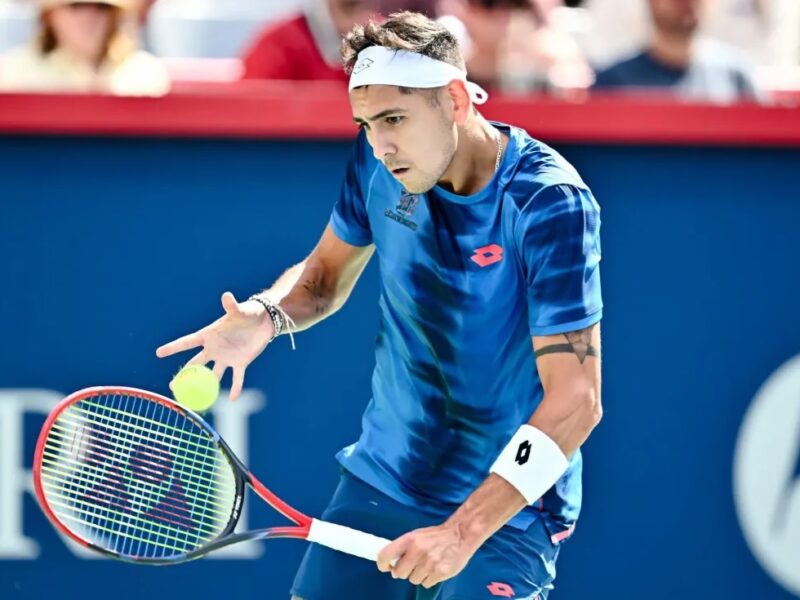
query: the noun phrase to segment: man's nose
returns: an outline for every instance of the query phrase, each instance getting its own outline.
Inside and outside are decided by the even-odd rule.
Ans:
[[[396,146],[389,136],[378,134],[373,134],[372,145],[375,158],[383,162],[388,157],[393,156],[397,150]]]

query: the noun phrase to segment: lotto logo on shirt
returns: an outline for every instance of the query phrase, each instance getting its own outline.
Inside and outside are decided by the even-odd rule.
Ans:
[[[470,257],[472,261],[479,265],[481,267],[485,267],[503,260],[503,248],[496,244],[491,244],[475,250],[473,256]]]

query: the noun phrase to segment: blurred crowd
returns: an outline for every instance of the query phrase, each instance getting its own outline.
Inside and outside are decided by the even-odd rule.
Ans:
[[[800,92],[800,0],[246,0],[0,0],[0,91],[83,92],[159,96],[185,81],[286,80],[324,80],[347,83],[339,58],[339,38],[354,25],[402,10],[422,11],[455,33],[461,42],[471,78],[491,90],[505,94],[541,93],[578,101],[592,94],[656,94],[684,100],[719,103],[746,102],[770,103],[784,91]]]

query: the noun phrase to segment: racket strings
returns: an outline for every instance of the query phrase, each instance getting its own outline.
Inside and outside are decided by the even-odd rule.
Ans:
[[[123,449],[115,450],[104,444],[98,444],[104,451],[103,458],[91,456],[85,456],[79,461],[73,458],[66,458],[53,454],[47,447],[42,455],[47,459],[47,463],[43,465],[43,469],[52,470],[50,463],[57,463],[61,468],[59,472],[66,474],[73,474],[74,479],[96,484],[92,476],[106,472],[110,480],[117,478],[121,483],[125,479],[119,475],[115,475],[114,467],[124,467],[126,461],[140,472],[145,462],[135,456],[127,457]],[[197,504],[199,500],[207,501],[210,506],[216,506],[221,508],[220,513],[228,514],[227,506],[218,502],[215,493],[215,489],[205,483],[207,479],[200,480],[189,471],[181,468],[175,468],[172,472],[181,477],[182,481],[190,481],[197,492],[191,501]],[[152,475],[146,475],[141,472],[139,477],[130,480],[129,486],[132,495],[139,491],[150,489],[147,484],[158,484],[159,480]],[[62,467],[85,467],[85,473],[76,473]],[[62,440],[66,439],[58,432],[52,438]],[[214,476],[220,477],[224,475],[218,468]]]
[[[84,526],[87,519],[98,522],[91,524],[91,528],[113,535],[119,535],[119,529],[112,526],[117,525],[126,527],[125,537],[135,540],[149,543],[181,553],[188,551],[196,544],[203,544],[208,538],[183,530],[161,525],[156,529],[152,528],[149,520],[135,516],[123,519],[115,518],[115,513],[105,514],[98,513],[95,505],[71,498],[71,503],[53,501],[50,505],[58,508],[68,510],[68,513],[59,516]],[[147,538],[137,536],[136,526],[149,534],[156,534],[156,538],[151,536]],[[112,505],[121,508],[128,508],[121,505]]]
[[[120,495],[120,490],[123,490],[125,502],[121,506],[135,506],[137,500],[140,506],[145,506],[152,498],[146,494],[149,490],[144,487],[133,484],[118,473],[112,470],[107,473],[98,470],[89,475],[77,475],[72,471],[62,468],[42,466],[43,478],[56,483],[62,483],[69,486],[71,490],[94,496],[101,502],[105,501],[110,504],[124,499]],[[172,517],[179,519],[175,523],[185,527],[187,523],[185,505],[166,498],[159,505],[157,513],[167,521]],[[209,511],[217,516],[216,523],[224,525],[230,516],[230,511],[224,512],[220,510]],[[200,522],[196,527],[213,533],[214,528],[206,526]],[[197,509],[197,503],[193,503],[192,509]]]
[[[130,499],[128,498],[125,499],[125,503],[120,504],[119,502],[115,503],[111,502],[110,503],[108,498],[103,496],[107,496],[109,494],[103,494],[103,482],[100,482],[100,486],[97,486],[101,493],[98,493],[96,489],[94,495],[96,496],[94,499],[96,504],[98,500],[104,505],[103,508],[110,508],[114,509],[118,512],[125,508],[125,504]],[[113,478],[110,477],[111,481],[105,481],[105,487],[109,488],[114,491],[114,495],[121,496],[121,489],[126,494],[128,493],[126,489],[121,487],[113,482]],[[137,525],[141,527],[144,524],[139,521],[137,521],[131,513],[136,511],[128,510],[123,513],[127,515],[127,521],[128,523]],[[158,504],[158,508],[153,514],[148,516],[153,516],[157,517],[160,522],[166,520],[164,516],[164,507]],[[160,528],[155,528],[155,529],[151,526],[146,528],[152,531],[157,531],[163,533],[167,533],[162,529],[164,529],[163,524],[159,522]],[[84,503],[82,517],[85,518],[91,514],[91,512],[86,510],[85,504],[93,504],[91,503]],[[179,532],[183,535],[180,537],[185,537],[189,540],[192,540],[191,536],[187,536],[187,531]],[[90,481],[98,482],[96,473],[94,477],[90,477]],[[108,470],[109,472],[113,472],[115,467],[112,462],[112,466]],[[160,452],[164,452],[163,446],[158,449],[156,453]],[[68,494],[70,497],[75,498],[75,493],[71,493],[73,494]],[[147,481],[147,478],[143,477],[140,481]],[[158,492],[163,496],[163,489]],[[116,518],[117,524],[120,524],[120,520]],[[117,464],[115,468],[120,468]],[[107,517],[110,515],[106,514],[104,515]],[[142,512],[140,508],[138,512]],[[185,522],[180,524],[185,525]],[[133,508],[139,508],[138,506]],[[107,433],[104,434],[107,436]],[[73,504],[75,503],[73,500]],[[122,521],[123,523],[126,521]],[[185,507],[184,510],[185,513]]]
[[[81,478],[58,469],[52,469],[44,465],[42,469],[44,477],[55,483],[60,483],[59,497],[51,502],[59,508],[70,510],[85,520],[90,520],[92,525],[107,532],[109,528],[97,523],[98,519],[119,524],[135,525],[172,537],[176,541],[191,539],[189,533],[191,525],[184,514],[179,514],[177,520],[174,511],[167,510],[162,501],[148,517],[155,518],[160,521],[158,529],[150,522],[139,517],[147,511],[147,506],[135,501],[138,494],[132,493],[130,484],[113,475],[119,471],[119,465],[112,465],[105,471],[89,473],[89,478]],[[126,515],[124,522],[114,518],[114,513]],[[169,531],[179,534],[180,538],[169,536]],[[167,524],[177,525],[183,529],[172,528]],[[65,500],[58,503],[58,498]]]
[[[84,419],[74,420],[67,416],[53,425],[53,435],[69,434],[69,426],[97,425],[94,443],[100,447],[110,449],[122,449],[122,454],[127,457],[129,445],[121,444],[116,440],[108,436],[103,432],[110,431],[115,435],[121,433],[125,434],[130,440],[137,442],[137,447],[143,450],[149,450],[156,453],[163,452],[164,446],[158,447],[151,446],[155,443],[163,444],[168,448],[180,447],[180,444],[162,437],[148,436],[135,428],[123,428],[115,426],[115,421],[106,419]],[[192,470],[183,473],[188,477],[194,477],[199,484],[207,480],[207,476],[213,472],[205,467],[215,468],[215,463],[208,463],[206,455],[187,449],[182,449],[180,455],[175,456],[175,465],[179,468],[189,464],[189,458],[205,461],[197,464]],[[144,463],[145,459],[135,456],[130,458],[139,463]]]
[[[165,559],[194,550],[220,535],[227,527],[236,502],[236,480],[232,468],[209,433],[178,411],[144,397],[124,395],[101,395],[80,400],[65,410],[52,426],[44,445],[41,475],[45,496],[54,513],[87,541],[120,555]]]
[[[147,450],[153,458],[168,456],[174,457],[172,464],[173,472],[182,476],[183,480],[190,479],[198,491],[197,496],[213,503],[213,493],[215,488],[206,482],[218,472],[219,463],[207,462],[206,456],[183,447],[179,453],[175,453],[175,441],[183,441],[178,438],[169,437],[171,446],[160,445],[168,441],[159,435],[157,440],[152,434],[148,437],[138,431],[147,431],[141,428],[132,428],[126,429],[114,426],[115,421],[108,419],[84,419],[77,421],[68,418],[61,418],[53,427],[53,435],[60,436],[68,432],[60,423],[75,425],[90,424],[101,424],[101,428],[97,430],[93,429],[92,444],[104,452],[104,458],[116,458],[127,462],[138,470],[142,480],[154,479],[159,467],[163,470],[164,464],[138,456],[138,451]],[[137,454],[131,454],[129,446],[122,445],[104,433],[107,429],[115,433],[125,432],[137,442]],[[202,458],[205,462],[192,465],[181,458],[189,455]],[[105,462],[84,457],[87,463]],[[223,472],[228,472],[227,462]],[[69,410],[64,413],[65,417],[69,416]],[[160,444],[154,446],[154,442]]]
[[[161,430],[172,431],[178,434],[178,439],[183,441],[187,438],[195,438],[201,443],[208,442],[208,434],[200,434],[185,428],[178,427],[150,418],[108,406],[104,406],[94,401],[86,399],[81,402],[81,406],[85,406],[90,410],[84,411],[92,414],[91,409],[101,410],[108,414],[116,414],[128,419],[135,419],[139,422],[146,423]],[[181,413],[169,410],[172,413],[182,417]],[[77,408],[77,405],[72,405],[74,409],[83,410]],[[184,422],[191,422],[185,419]]]

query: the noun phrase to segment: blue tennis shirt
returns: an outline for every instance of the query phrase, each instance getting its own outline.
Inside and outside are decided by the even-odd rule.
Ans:
[[[425,194],[409,194],[374,156],[363,132],[358,136],[339,199],[330,220],[337,237],[354,246],[375,245],[380,268],[380,324],[377,338],[371,398],[363,416],[360,440],[338,453],[340,463],[356,476],[402,503],[447,516],[484,481],[494,460],[520,426],[528,421],[544,395],[532,348],[531,336],[553,335],[585,328],[601,320],[599,207],[586,185],[566,159],[519,128],[493,123],[510,138],[499,169],[485,189],[472,196],[459,196],[437,186]],[[572,455],[567,473],[545,496],[513,518],[509,525],[525,530],[541,514],[553,535],[568,530],[578,517],[581,501],[581,451]]]

